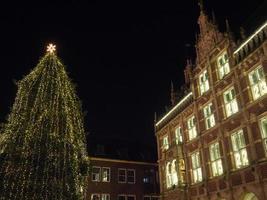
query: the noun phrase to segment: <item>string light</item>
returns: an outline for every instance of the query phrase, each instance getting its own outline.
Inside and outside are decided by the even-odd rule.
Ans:
[[[48,53],[42,58],[37,66],[25,77],[19,82],[17,95],[7,122],[1,131],[0,146],[0,200],[13,199],[32,199],[45,200],[49,199],[58,200],[79,200],[83,199],[83,191],[85,191],[89,166],[89,162],[86,150],[86,141],[83,123],[83,115],[81,111],[81,106],[73,85],[68,76],[64,66],[54,53],[55,51],[55,45],[49,44],[47,48]]]

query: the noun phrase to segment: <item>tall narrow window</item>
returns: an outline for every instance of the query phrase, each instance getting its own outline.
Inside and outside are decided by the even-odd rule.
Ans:
[[[99,194],[92,194],[91,196],[91,200],[100,200],[100,196],[102,195]]]
[[[209,103],[208,105],[203,108],[203,110],[205,121],[206,129],[208,129],[214,126],[215,124],[215,120],[214,115],[212,111],[212,103]]]
[[[182,134],[182,130],[180,126],[176,128],[175,131],[176,144],[181,144],[183,141]]]
[[[127,200],[135,200],[136,198],[136,196],[134,195],[128,195],[127,198]]]
[[[261,66],[257,68],[256,69],[249,73],[249,79],[252,93],[254,101],[255,100],[259,98],[265,94],[267,93],[267,87],[265,77],[264,71],[262,66]]]
[[[168,136],[167,135],[163,137],[163,150],[167,150],[169,147]]]
[[[208,74],[206,69],[201,75],[200,73],[199,79],[199,83],[200,93],[201,95],[205,92],[209,90],[209,87]]]
[[[191,155],[192,167],[192,169],[193,183],[197,183],[202,181],[203,179],[202,175],[202,171],[200,161],[200,153],[198,152],[196,152]]]
[[[228,117],[232,115],[237,112],[238,112],[238,106],[237,102],[236,95],[234,88],[233,87],[224,92],[223,97],[224,95],[224,100],[226,115]]]
[[[135,170],[133,169],[128,169],[127,172],[127,182],[133,184],[135,183]]]
[[[127,196],[125,195],[118,195],[118,200],[127,200]]]
[[[227,74],[230,72],[230,69],[228,56],[226,50],[222,55],[218,57],[217,62],[218,70],[219,78],[221,79]]]
[[[121,183],[126,183],[126,169],[118,169],[118,182]]]
[[[110,182],[110,168],[104,167],[102,169],[102,182]]]
[[[222,174],[223,174],[223,169],[221,157],[219,143],[217,142],[215,143],[210,145],[209,149],[210,153],[211,167],[212,171],[212,175],[214,176],[218,176]]]
[[[196,126],[195,118],[193,115],[192,117],[188,119],[187,123],[189,136],[189,140],[191,140],[197,137],[197,133]]]
[[[177,162],[178,161],[174,160],[173,159],[171,168],[172,182],[173,185],[178,185],[178,178],[177,169],[178,165],[177,167]]]
[[[249,164],[248,157],[247,153],[245,140],[244,135],[242,130],[239,130],[231,135],[231,139],[232,143],[233,152],[235,163],[236,168],[241,168],[248,165]]]
[[[169,161],[166,166],[166,187],[169,188],[172,186],[172,182],[171,169],[171,164]]]
[[[267,155],[267,119],[266,117],[260,120],[261,131],[263,142],[264,147],[266,155]]]
[[[92,169],[92,181],[95,182],[100,182],[100,174],[101,168],[96,166],[93,166]]]
[[[110,195],[108,194],[102,194],[101,196],[101,200],[110,200]]]

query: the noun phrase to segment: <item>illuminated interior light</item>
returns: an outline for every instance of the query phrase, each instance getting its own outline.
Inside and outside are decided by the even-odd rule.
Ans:
[[[162,122],[175,110],[185,101],[191,96],[192,96],[192,92],[189,93],[189,94],[185,96],[182,100],[177,103],[175,107],[174,107],[163,117],[156,123],[156,127],[157,126]]]
[[[252,35],[239,47],[235,52],[234,50],[234,54],[238,53],[244,46],[248,43],[260,32],[267,26],[267,22],[262,26]]]
[[[53,45],[51,42],[47,47],[47,52],[52,53],[54,53],[56,49],[56,45]]]

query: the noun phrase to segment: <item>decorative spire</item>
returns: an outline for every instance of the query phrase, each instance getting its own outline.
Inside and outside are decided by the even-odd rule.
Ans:
[[[174,106],[175,102],[175,95],[173,82],[171,80],[171,105]]]
[[[47,46],[47,52],[53,54],[54,54],[54,53],[56,50],[56,45],[55,45],[51,43]]]
[[[234,35],[230,27],[228,19],[225,20],[226,28],[226,32],[229,38],[233,43],[235,46],[234,42],[235,44],[234,39],[235,41]]]

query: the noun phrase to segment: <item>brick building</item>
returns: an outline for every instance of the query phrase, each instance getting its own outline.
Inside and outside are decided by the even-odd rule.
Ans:
[[[97,142],[94,139],[94,144],[91,144],[89,150],[91,169],[90,177],[88,177],[88,187],[86,193],[86,199],[89,200],[159,200],[159,186],[158,165],[152,158],[150,154],[151,150],[144,151],[140,144],[129,143],[114,141],[107,142],[103,141]]]
[[[161,199],[168,200],[207,200],[267,200],[267,83],[267,21],[256,27],[253,33],[246,38],[243,34],[242,42],[236,45],[227,21],[225,33],[221,33],[214,21],[209,19],[200,3],[200,15],[198,21],[200,32],[196,42],[196,63],[188,61],[185,70],[186,89],[183,97],[177,101],[172,93],[172,109],[155,123],[155,127],[158,149],[158,158],[160,178],[160,187]]]

